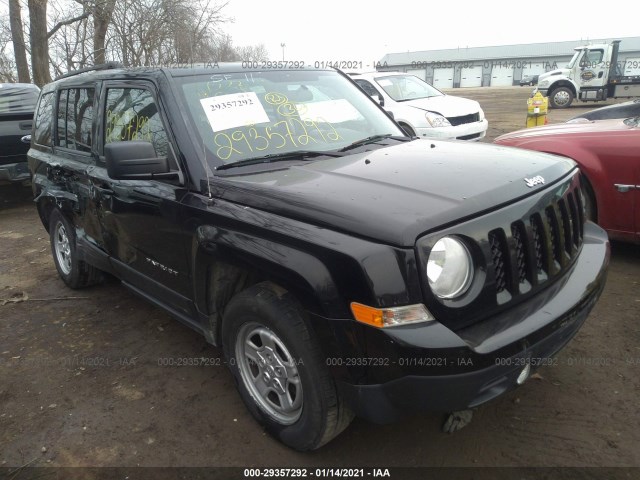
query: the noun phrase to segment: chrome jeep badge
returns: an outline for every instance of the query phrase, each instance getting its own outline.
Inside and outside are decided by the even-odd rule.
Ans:
[[[544,184],[545,182],[544,178],[540,175],[530,178],[524,178],[525,182],[528,187],[533,187],[536,185],[540,184]]]

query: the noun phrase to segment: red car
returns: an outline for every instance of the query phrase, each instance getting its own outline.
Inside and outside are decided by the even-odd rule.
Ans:
[[[578,163],[586,179],[584,191],[586,202],[587,215],[608,231],[610,236],[616,239],[640,243],[640,116],[631,118],[595,121],[584,123],[559,124],[522,130],[503,135],[495,139],[496,144],[545,152],[571,158]]]

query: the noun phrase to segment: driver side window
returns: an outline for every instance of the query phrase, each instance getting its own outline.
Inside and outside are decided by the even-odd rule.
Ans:
[[[168,138],[155,101],[152,95],[148,90],[132,88],[108,88],[107,93],[105,128],[105,144],[118,141],[125,141],[140,140],[150,142],[153,146],[157,156],[167,156],[169,151],[168,144]]]

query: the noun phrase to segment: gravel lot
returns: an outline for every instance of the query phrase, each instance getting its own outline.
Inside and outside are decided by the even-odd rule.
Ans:
[[[50,253],[48,236],[39,221],[28,189],[0,187],[0,448],[0,467],[51,466],[423,466],[640,466],[640,285],[640,247],[614,243],[607,289],[579,334],[558,357],[558,366],[543,367],[524,386],[477,410],[470,426],[450,436],[440,432],[445,417],[439,413],[412,417],[392,425],[378,426],[356,419],[347,431],[317,452],[302,454],[286,448],[265,434],[242,405],[229,372],[222,366],[164,366],[172,359],[200,357],[220,360],[222,352],[206,344],[204,339],[156,308],[135,297],[116,282],[80,291],[68,290],[57,275]],[[452,93],[479,100],[491,125],[487,140],[524,126],[529,87],[459,89]],[[563,121],[595,105],[579,105],[549,114],[550,124]]]

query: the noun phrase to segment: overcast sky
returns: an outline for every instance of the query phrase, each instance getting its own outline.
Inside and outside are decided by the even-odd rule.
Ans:
[[[468,0],[369,2],[342,0],[320,0],[311,2],[288,0],[250,2],[238,0],[230,0],[226,10],[227,15],[235,17],[235,23],[224,26],[237,46],[263,43],[269,51],[271,60],[282,60],[281,43],[285,43],[285,60],[321,61],[354,60],[367,64],[378,60],[387,53],[437,49],[604,38],[616,38],[640,35],[639,8],[634,8],[625,15],[615,15],[616,8],[609,10],[600,2],[559,2]]]

